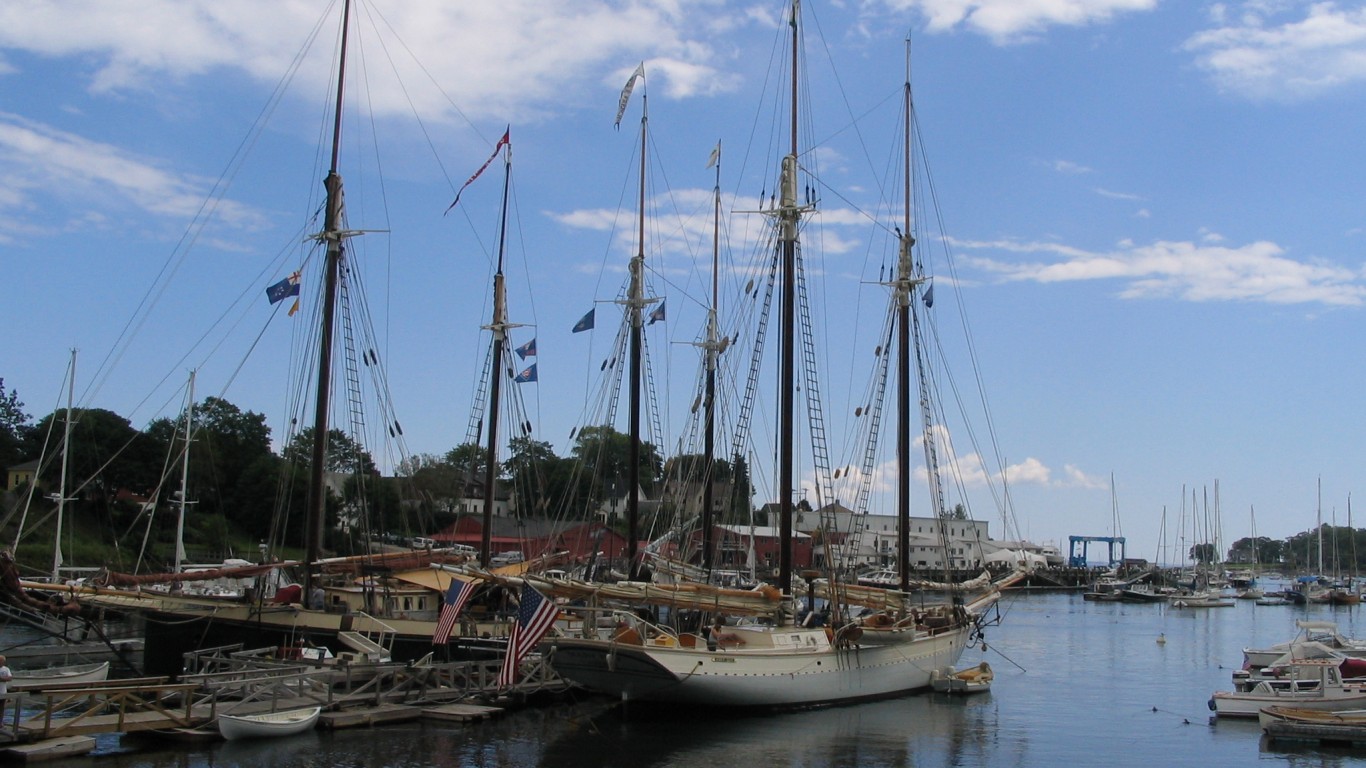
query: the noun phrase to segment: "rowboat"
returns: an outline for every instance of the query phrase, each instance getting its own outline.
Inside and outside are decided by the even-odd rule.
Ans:
[[[11,686],[17,688],[31,688],[58,683],[83,683],[100,682],[107,679],[110,668],[110,662],[100,662],[14,671]]]
[[[958,695],[965,695],[988,692],[994,675],[989,665],[985,661],[980,664],[956,671],[950,667],[932,672],[930,683],[933,691]]]
[[[320,715],[321,707],[312,707],[278,712],[242,715],[232,715],[220,714],[217,719],[220,732],[227,740],[287,736],[301,733],[314,727]]]

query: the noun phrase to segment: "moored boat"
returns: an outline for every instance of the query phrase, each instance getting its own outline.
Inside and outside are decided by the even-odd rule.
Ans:
[[[1279,705],[1318,710],[1343,710],[1366,707],[1366,685],[1345,683],[1337,659],[1304,659],[1292,662],[1280,668],[1280,672],[1274,676],[1260,680],[1248,690],[1215,692],[1207,704],[1218,717],[1256,717],[1263,707]]]
[[[278,712],[243,715],[234,715],[220,714],[217,719],[219,731],[228,740],[277,737],[299,734],[313,728],[320,716],[321,707],[312,707]]]
[[[995,674],[985,661],[979,664],[959,670],[949,668],[934,671],[931,675],[931,686],[934,691],[958,695],[966,695],[989,692]]]
[[[110,668],[110,661],[50,667],[47,668],[15,670],[10,685],[17,689],[34,688],[57,683],[80,683],[99,682],[107,679]]]

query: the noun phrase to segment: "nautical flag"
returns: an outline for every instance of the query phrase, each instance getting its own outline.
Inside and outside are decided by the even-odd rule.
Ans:
[[[480,176],[497,156],[502,148],[506,145],[510,145],[510,126],[498,141],[493,152],[486,162],[460,187],[454,200],[448,208],[446,214],[458,204],[461,195],[465,189]]]
[[[614,125],[618,129],[635,83],[637,79],[644,78],[645,74],[643,60],[638,66],[626,83],[621,93],[619,100],[619,106]]]
[[[594,329],[595,307],[582,317],[572,328],[572,333],[577,333],[583,331]]]
[[[513,381],[517,383],[529,383],[538,381],[537,364],[533,363],[532,365],[523,370],[514,377]]]
[[[558,614],[558,606],[552,601],[548,600],[530,585],[524,583],[520,597],[518,613],[509,635],[506,653],[497,681],[499,687],[510,687],[518,681],[520,661],[533,650],[551,627]]]
[[[706,169],[710,169],[719,162],[721,149],[721,143],[719,140],[717,144],[713,149],[707,162]]]
[[[299,310],[300,306],[300,302],[297,297],[287,314],[291,317],[296,314]]]
[[[433,645],[443,645],[447,643],[459,614],[474,591],[474,584],[453,578],[445,597],[444,604],[439,615],[439,620],[434,633],[433,640]]]
[[[268,287],[266,291],[268,299],[271,304],[275,304],[291,296],[298,296],[300,292],[300,272],[296,271],[283,280]]]
[[[537,354],[536,345],[536,340],[534,337],[532,340],[518,347],[514,350],[522,360],[530,356],[534,356]]]
[[[933,284],[931,284],[924,293],[922,299],[926,308],[932,308],[934,300],[933,297]]]
[[[666,319],[665,302],[661,301],[661,303],[650,313],[647,325],[651,325],[658,321],[662,321]]]

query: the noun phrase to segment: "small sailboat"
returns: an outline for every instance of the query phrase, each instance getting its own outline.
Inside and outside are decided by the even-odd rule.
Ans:
[[[320,716],[321,707],[312,707],[285,711],[245,715],[232,715],[220,714],[217,719],[219,730],[223,737],[229,740],[257,738],[282,737],[302,733],[313,728]]]

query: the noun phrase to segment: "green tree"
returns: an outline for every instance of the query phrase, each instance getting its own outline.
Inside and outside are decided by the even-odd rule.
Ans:
[[[1190,553],[1191,558],[1197,562],[1203,564],[1215,563],[1217,559],[1217,554],[1215,547],[1212,543],[1202,543],[1191,546]]]
[[[328,431],[325,471],[335,473],[353,474],[357,473],[372,474],[377,473],[377,467],[369,453],[356,441],[339,429],[333,428]],[[305,469],[311,467],[314,447],[314,429],[310,427],[302,430],[291,439],[284,450],[284,458],[292,464]]]
[[[32,417],[24,411],[24,405],[18,398],[17,392],[6,390],[3,378],[0,378],[0,471],[23,460],[23,446],[30,428],[29,423]]]

